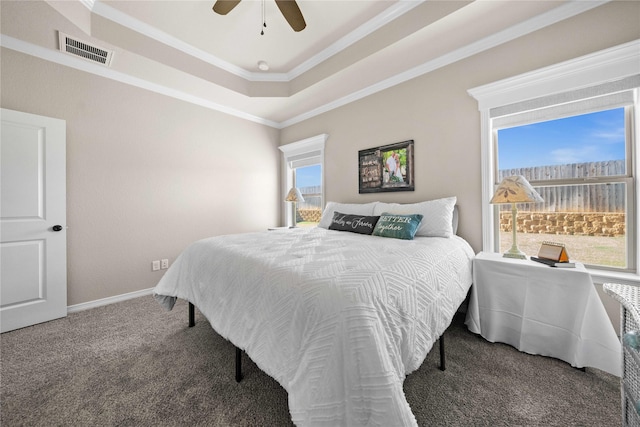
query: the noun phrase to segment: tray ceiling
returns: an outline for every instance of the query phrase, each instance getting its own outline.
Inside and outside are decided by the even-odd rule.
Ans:
[[[302,32],[294,32],[281,15],[273,0],[244,0],[226,16],[212,12],[214,1],[114,1],[110,0],[54,1],[25,1],[4,0],[0,2],[2,46],[151,90],[278,128],[284,127],[350,102],[603,4],[607,1],[429,1],[297,0],[308,26]],[[113,49],[113,57],[108,68],[63,54],[59,49],[58,32],[62,32],[81,41]],[[260,35],[263,6],[266,24],[265,35]],[[260,71],[258,61],[266,61],[269,71]]]

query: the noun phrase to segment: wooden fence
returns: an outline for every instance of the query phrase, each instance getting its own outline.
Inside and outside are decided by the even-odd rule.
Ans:
[[[322,210],[322,197],[321,193],[322,187],[320,186],[309,186],[307,187],[300,187],[299,189],[303,196],[305,200],[297,204],[298,209],[315,209]]]
[[[518,205],[518,210],[534,212],[562,212],[566,213],[575,212],[587,213],[592,212],[625,213],[626,193],[625,184],[621,183],[602,184],[604,183],[592,184],[586,183],[567,186],[556,186],[534,187],[544,199],[544,203]],[[522,175],[530,181],[611,176],[625,176],[625,160],[620,160],[610,161],[580,163],[499,170],[499,179],[513,175]],[[306,201],[297,204],[297,209],[307,211],[322,210],[321,186],[309,186],[299,188]],[[502,205],[500,210],[510,210],[510,205]]]
[[[590,184],[583,184],[564,186],[534,187],[545,201],[542,203],[518,206],[519,210],[543,212],[625,212],[626,194],[625,183],[602,183]],[[625,160],[620,160],[610,161],[582,163],[499,170],[499,179],[513,175],[522,175],[530,181],[560,179],[583,178],[609,176],[625,176]],[[502,205],[501,210],[511,209],[508,205]]]

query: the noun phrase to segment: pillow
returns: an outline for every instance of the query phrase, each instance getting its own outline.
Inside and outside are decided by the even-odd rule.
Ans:
[[[423,218],[422,222],[415,236],[432,237],[450,237],[454,234],[453,230],[454,208],[457,201],[456,196],[411,204],[383,203],[378,203],[375,207],[373,215],[381,215],[382,211],[395,214],[421,214]]]
[[[335,211],[339,211],[348,214],[370,216],[374,215],[373,211],[377,202],[373,202],[365,204],[348,204],[332,202],[328,202],[324,210],[320,221],[318,227],[327,229],[333,220],[333,215]]]
[[[454,204],[453,214],[452,229],[452,233],[453,235],[457,235],[458,226],[459,220],[458,206]]]
[[[348,231],[356,233],[369,235],[373,233],[374,228],[379,220],[380,216],[369,216],[345,214],[336,211],[333,216],[333,220],[329,226],[329,230]]]
[[[408,240],[412,240],[420,225],[423,215],[419,214],[406,215],[392,214],[385,212],[381,215],[372,235],[383,237],[388,237]]]

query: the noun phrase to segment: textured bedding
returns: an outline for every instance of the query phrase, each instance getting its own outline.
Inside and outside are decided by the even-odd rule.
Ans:
[[[220,236],[201,240],[188,247],[176,260],[153,291],[158,301],[170,310],[176,298],[186,299],[198,307],[218,333],[246,352],[260,368],[279,382],[288,392],[289,408],[293,422],[298,426],[337,425],[402,426],[418,425],[402,391],[405,376],[418,368],[435,342],[448,326],[471,285],[471,261],[474,254],[467,242],[460,238],[418,237],[410,241],[315,228]]]

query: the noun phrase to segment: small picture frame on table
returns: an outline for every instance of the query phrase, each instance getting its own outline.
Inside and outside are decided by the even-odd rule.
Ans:
[[[569,257],[564,244],[560,243],[549,242],[545,241],[542,244],[538,254],[538,258],[542,258],[550,260],[556,262],[569,262]]]

